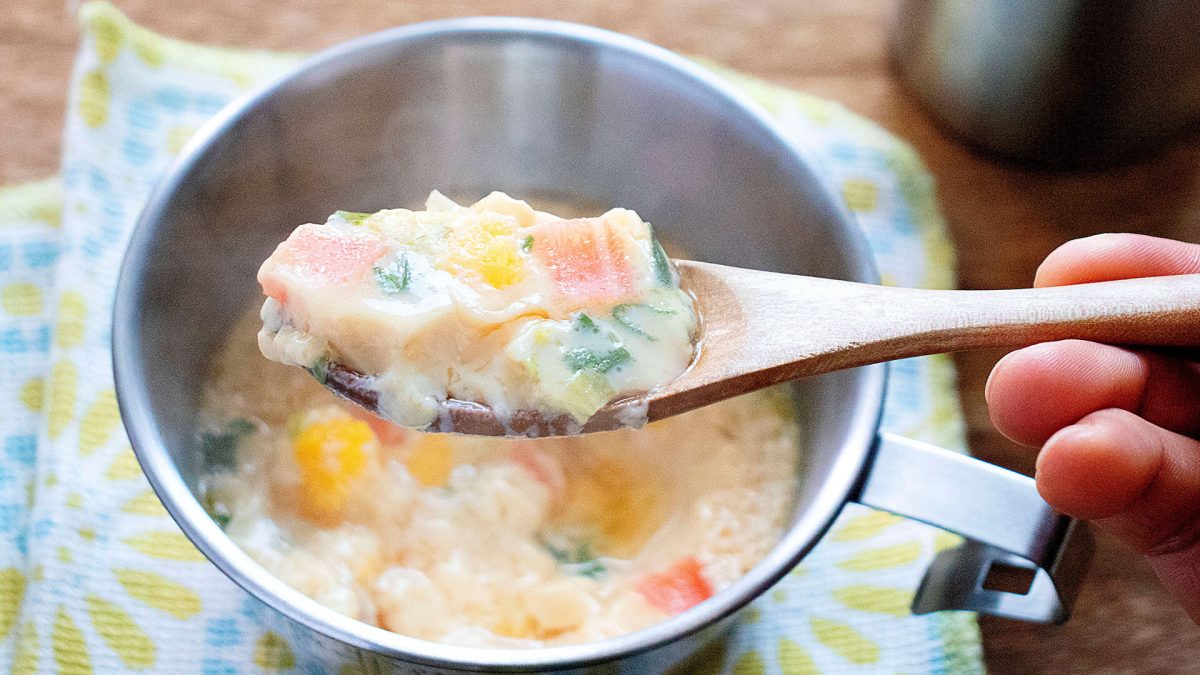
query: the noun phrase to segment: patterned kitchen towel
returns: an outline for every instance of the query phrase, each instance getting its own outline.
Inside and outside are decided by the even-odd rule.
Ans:
[[[195,128],[252,85],[282,73],[296,61],[294,56],[203,47],[167,39],[134,25],[110,5],[90,2],[80,9],[83,42],[72,80],[61,179],[0,190],[0,568],[0,671],[89,673],[144,671],[200,673],[323,672],[330,668],[274,629],[265,609],[226,579],[193,548],[169,518],[141,475],[119,422],[110,368],[110,311],[119,262],[134,221],[153,184]],[[752,607],[730,636],[687,666],[685,673],[982,673],[978,632],[973,615],[952,612],[913,618],[907,608],[920,578],[935,552],[958,541],[944,532],[862,507],[850,506],[804,563]],[[954,257],[934,202],[931,180],[911,148],[840,105],[721,71],[767,108],[816,157],[865,230],[887,282],[909,286],[950,287]],[[885,428],[955,449],[964,443],[950,360],[935,356],[896,363],[886,405]]]

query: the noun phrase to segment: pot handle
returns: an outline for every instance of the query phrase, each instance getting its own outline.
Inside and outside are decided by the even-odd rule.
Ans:
[[[852,500],[954,532],[968,539],[962,546],[940,552],[931,564],[914,597],[912,612],[918,614],[944,610],[965,610],[1032,622],[1057,623],[1065,622],[1092,553],[1092,541],[1085,524],[1057,513],[1039,496],[1032,478],[970,457],[888,433],[881,433],[877,439],[874,457]],[[1008,568],[1033,572],[1032,582],[1025,593],[990,588],[989,574]]]

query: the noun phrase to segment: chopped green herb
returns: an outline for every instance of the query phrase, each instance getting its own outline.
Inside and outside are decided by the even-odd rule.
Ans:
[[[595,333],[599,333],[599,328],[594,321],[588,314],[581,312],[575,318],[576,330],[582,331],[585,330]]]
[[[524,239],[521,244],[521,249],[525,252],[530,252],[533,246],[534,242],[534,237],[531,235],[527,235]]]
[[[321,356],[308,370],[313,377],[322,385],[326,383],[328,376],[330,363],[327,356]]]
[[[243,438],[255,432],[257,428],[250,420],[240,418],[230,422],[221,432],[211,433],[202,433],[200,440],[200,451],[209,465],[233,468],[236,463],[236,450],[239,443]]]
[[[212,493],[205,493],[203,499],[205,509],[212,519],[223,529],[227,526],[231,519],[231,515],[226,505],[218,500]]]
[[[594,579],[603,575],[607,570],[603,563],[598,560],[592,560],[587,562],[567,566],[569,570],[581,576]]]
[[[657,307],[645,304],[621,304],[614,307],[612,312],[614,320],[634,333],[650,341],[656,341],[656,338],[644,331],[631,317],[630,313],[643,309],[662,316],[676,314],[675,310]]]
[[[543,545],[558,564],[569,564],[573,562],[572,558],[574,552],[568,549],[557,546],[549,542],[543,540]]]
[[[370,213],[354,212],[338,210],[333,214],[351,224],[356,226],[363,225],[367,219],[373,215]]]
[[[674,278],[669,259],[665,251],[655,236],[654,237],[653,226],[647,223],[651,237],[654,268],[656,278],[660,284],[669,286],[674,284]]]
[[[567,366],[575,371],[589,370],[599,373],[605,373],[632,360],[630,352],[623,347],[618,347],[604,352],[586,348],[578,348],[568,351],[564,356]]]
[[[573,546],[568,542],[567,546],[560,546],[542,539],[541,543],[555,560],[559,564],[569,571],[581,576],[592,578],[596,578],[602,575],[607,571],[605,566],[598,558],[586,541],[576,541]]]
[[[410,264],[406,255],[402,255],[398,260],[386,268],[376,266],[373,271],[377,282],[380,287],[386,294],[393,295],[406,291],[411,281],[412,275]]]
[[[228,428],[229,432],[241,436],[249,435],[258,429],[255,424],[246,418],[239,418],[229,423]]]

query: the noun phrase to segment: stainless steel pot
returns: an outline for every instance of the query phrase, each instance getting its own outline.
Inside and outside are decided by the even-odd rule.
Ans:
[[[980,542],[940,555],[917,596],[914,612],[962,608],[1036,620],[1062,620],[1073,585],[1067,543],[1078,530],[1043,504],[1029,479],[929,446],[877,433],[887,369],[877,366],[810,379],[796,385],[806,436],[805,470],[796,484],[796,509],[787,533],[771,553],[743,579],[700,606],[644,631],[596,643],[531,650],[468,649],[421,641],[365,625],[326,609],[271,576],[229,540],[196,500],[196,484],[206,468],[194,442],[199,386],[209,360],[238,312],[258,295],[254,274],[259,263],[296,224],[322,218],[335,209],[369,210],[419,201],[431,187],[476,197],[489,190],[632,207],[656,224],[663,236],[706,261],[874,282],[877,277],[857,226],[817,172],[761,111],[714,76],[678,56],[628,37],[582,26],[525,19],[471,19],[420,24],[368,36],[320,54],[280,81],[227,109],[198,134],[151,198],[132,239],[117,292],[113,333],[116,379],[122,414],[139,459],[154,488],[187,536],[229,577],[278,612],[297,646],[331,669],[343,661],[357,662],[369,672],[422,672],[488,669],[570,671],[617,660],[632,673],[676,663],[725,627],[735,612],[778,580],[814,545],[849,499],[947,527]],[[983,590],[980,582],[994,559],[1041,570],[1027,596]]]
[[[899,76],[942,124],[977,148],[1008,158],[1050,167],[1089,168],[1132,160],[1159,148],[1200,123],[1200,2],[1170,2],[1062,0],[905,0],[899,4],[891,32],[890,55]]]

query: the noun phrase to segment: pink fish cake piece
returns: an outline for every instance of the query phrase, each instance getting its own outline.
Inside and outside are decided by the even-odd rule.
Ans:
[[[549,273],[558,293],[579,303],[594,304],[617,302],[635,294],[635,280],[629,247],[636,244],[625,233],[618,231],[612,222],[601,217],[553,221],[541,224],[534,234],[533,254]]]
[[[259,270],[258,279],[266,295],[286,304],[287,296],[286,277],[291,276],[313,286],[349,285],[359,280],[389,249],[379,238],[348,233],[331,225],[306,224],[296,229],[275,251]]]

